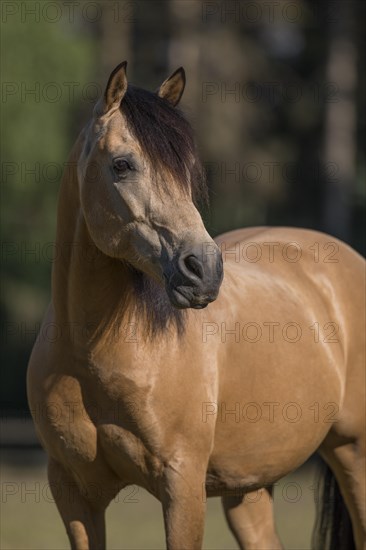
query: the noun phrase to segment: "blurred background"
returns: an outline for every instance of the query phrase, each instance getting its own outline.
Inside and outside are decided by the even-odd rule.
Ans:
[[[180,65],[186,69],[187,83],[181,106],[194,126],[210,189],[210,209],[203,212],[205,222],[212,236],[233,228],[257,225],[285,225],[315,228],[342,239],[365,254],[365,113],[364,109],[365,7],[364,1],[258,0],[116,0],[90,1],[86,0],[20,1],[3,0],[1,7],[2,42],[1,159],[2,294],[1,368],[2,488],[7,487],[1,508],[7,528],[0,548],[66,548],[66,540],[53,503],[41,493],[46,484],[43,455],[33,433],[26,402],[25,376],[28,357],[50,296],[50,274],[53,260],[57,194],[62,171],[77,134],[90,117],[95,101],[102,92],[112,68],[120,62],[128,59],[128,78],[134,84],[153,90]],[[277,510],[287,548],[308,548],[313,510],[308,478],[311,465],[296,475],[305,495],[296,507],[293,500],[280,497]],[[160,508],[140,492],[140,514],[155,527],[158,522],[160,531],[143,531],[130,519],[131,538],[124,539],[122,502],[114,504],[116,538],[111,543],[114,548],[160,548],[163,542]],[[225,529],[217,503],[211,504],[206,548],[235,548],[233,540]],[[21,509],[33,536],[13,518]],[[46,541],[41,535],[40,509],[48,524]],[[132,518],[135,504],[127,507]],[[27,494],[33,488],[39,495]]]

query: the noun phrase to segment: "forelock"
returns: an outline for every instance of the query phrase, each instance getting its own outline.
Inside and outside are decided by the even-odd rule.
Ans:
[[[191,193],[195,204],[201,200],[207,202],[207,189],[203,167],[198,157],[196,145],[192,128],[180,110],[173,106],[168,101],[154,93],[129,85],[121,103],[121,111],[126,121],[129,131],[137,140],[143,152],[148,159],[154,171],[162,176],[164,182],[164,173],[168,172],[183,192]]]

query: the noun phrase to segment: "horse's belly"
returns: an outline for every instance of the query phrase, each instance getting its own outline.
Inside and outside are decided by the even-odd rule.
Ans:
[[[324,413],[321,421],[322,410],[318,411],[318,407],[312,403],[305,407],[290,402],[284,406],[264,405],[260,407],[258,403],[254,403],[239,407],[235,421],[235,415],[222,426],[218,423],[215,445],[210,458],[207,475],[207,485],[208,491],[217,492],[219,488],[229,490],[244,488],[249,489],[271,484],[298,467],[318,448],[330,428],[331,424],[324,421]],[[263,416],[260,420],[261,411],[266,409],[271,413],[273,421]],[[337,407],[333,406],[326,411],[329,416],[335,412]],[[258,414],[258,421],[253,423],[254,414]],[[248,422],[248,414],[252,415]],[[276,409],[278,417],[276,420]]]
[[[262,354],[259,346],[252,357],[248,352],[241,362],[232,362],[221,377],[220,391],[217,402],[203,404],[202,420],[209,425],[215,422],[215,440],[208,467],[207,486],[214,491],[221,486],[225,488],[255,487],[272,483],[298,467],[318,448],[333,424],[339,419],[345,381],[338,375],[334,361],[340,362],[341,358],[337,352],[333,357],[323,352],[319,344],[311,350],[299,347],[290,349],[285,353],[284,348],[277,348],[274,360],[267,354]]]

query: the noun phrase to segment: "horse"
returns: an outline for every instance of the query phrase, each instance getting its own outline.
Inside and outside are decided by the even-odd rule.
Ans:
[[[105,509],[122,488],[134,484],[144,488],[162,502],[167,549],[201,549],[207,496],[221,496],[228,525],[241,548],[264,549],[282,548],[273,519],[272,490],[276,482],[318,452],[328,467],[328,493],[334,496],[324,502],[317,548],[331,547],[336,536],[339,548],[365,549],[365,373],[364,260],[353,249],[329,235],[305,229],[278,227],[254,227],[232,231],[212,239],[205,228],[197,206],[207,199],[207,188],[193,130],[178,106],[185,87],[185,71],[180,67],[153,93],[127,83],[126,61],[115,67],[89,121],[77,139],[64,172],[59,193],[51,301],[32,352],[27,373],[28,400],[40,442],[48,454],[48,479],[73,550],[105,549]],[[349,518],[351,526],[347,541],[340,539],[339,529]],[[337,505],[344,503],[344,519],[331,517]]]

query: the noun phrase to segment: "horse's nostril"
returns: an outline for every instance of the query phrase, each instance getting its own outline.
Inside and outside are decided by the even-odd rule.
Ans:
[[[200,262],[195,256],[191,255],[187,256],[184,260],[185,267],[192,273],[196,276],[201,279],[203,279],[203,270],[202,266]]]

